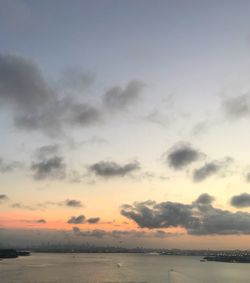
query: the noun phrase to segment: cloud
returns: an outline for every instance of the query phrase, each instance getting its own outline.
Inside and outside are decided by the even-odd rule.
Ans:
[[[86,221],[90,224],[95,224],[99,222],[100,220],[100,218],[98,217],[93,217],[91,218],[90,218]]]
[[[228,158],[230,157],[226,158],[222,161],[213,161],[206,163],[201,167],[197,169],[194,170],[193,175],[193,181],[198,182],[200,182],[206,179],[211,176],[215,175],[225,168],[232,162],[232,158]]]
[[[239,208],[250,207],[250,194],[246,193],[241,193],[243,194],[233,196],[231,199],[231,202],[230,202],[232,206]]]
[[[98,217],[93,217],[87,219],[87,221],[84,215],[80,215],[78,216],[72,216],[67,222],[67,223],[72,224],[81,224],[85,223],[94,224],[98,223],[100,220],[100,218]]]
[[[0,101],[13,105],[18,109],[19,108],[24,112],[28,111],[32,112],[39,111],[39,108],[48,104],[48,103],[53,101],[53,91],[50,89],[45,81],[41,72],[36,64],[30,60],[19,56],[7,54],[0,54]]]
[[[112,111],[115,111],[127,109],[128,107],[138,99],[144,86],[145,86],[143,82],[135,80],[133,80],[128,83],[124,89],[118,86],[113,87],[107,91],[103,97],[103,103],[106,108]]]
[[[72,97],[68,98],[58,94],[56,90],[46,81],[39,67],[31,60],[20,56],[9,54],[0,54],[0,99],[1,105],[7,105],[14,115],[14,122],[17,127],[27,130],[32,130],[41,131],[47,135],[51,136],[55,136],[63,133],[65,129],[74,126],[88,126],[99,122],[101,118],[101,111],[94,106],[82,101],[78,101]]]
[[[154,232],[149,232],[134,230],[116,230],[108,231],[100,229],[90,230],[81,231],[78,227],[73,227],[72,229],[73,233],[77,236],[86,237],[93,237],[100,238],[109,237],[117,239],[124,238],[129,238],[127,237],[136,238],[148,237],[163,238],[170,237],[177,234],[175,234],[167,233],[167,232],[160,230],[158,230]]]
[[[193,235],[222,235],[245,234],[250,234],[250,213],[242,212],[231,212],[227,210],[224,210],[213,207],[212,202],[215,199],[207,194],[203,194],[191,204],[184,204],[176,202],[165,202],[157,203],[152,201],[142,202],[137,202],[132,205],[123,205],[121,209],[121,214],[127,218],[136,222],[139,227],[153,229],[179,227],[186,229],[187,233]]]
[[[8,196],[4,194],[0,194],[0,203],[7,201],[8,201]]]
[[[200,152],[192,148],[189,144],[183,143],[178,143],[171,148],[167,155],[167,159],[166,160],[169,166],[177,170],[181,169],[198,160],[202,158],[205,155]]]
[[[101,238],[105,236],[106,235],[106,231],[105,230],[97,229],[89,231],[82,231],[77,227],[73,227],[72,230],[75,235],[85,237],[92,237]]]
[[[161,114],[158,110],[155,110],[149,113],[149,114],[145,116],[145,120],[151,123],[156,124],[163,127],[166,126],[168,126],[170,121],[169,122],[169,118]]]
[[[58,83],[58,86],[61,91],[65,91],[65,90],[71,94],[80,93],[84,92],[92,86],[95,80],[94,76],[92,73],[88,72],[84,72],[80,69],[75,67],[72,67],[64,69]]]
[[[65,172],[66,166],[63,161],[63,158],[58,156],[54,156],[49,158],[39,161],[41,160],[32,163],[31,168],[31,169],[34,173],[34,177],[36,180],[51,179],[61,179],[65,178],[66,173]]]
[[[177,233],[173,234],[162,231],[162,233],[157,231],[147,232],[149,231],[127,230],[119,230],[107,231],[98,229],[92,230],[81,230],[77,227],[73,227],[72,230],[48,229],[43,227],[35,229],[27,229],[29,228],[21,229],[8,229],[0,228],[0,241],[2,245],[7,246],[31,247],[36,249],[40,246],[45,246],[45,243],[50,243],[50,245],[63,246],[72,250],[72,243],[76,248],[89,250],[91,244],[94,250],[98,251],[97,247],[117,246],[118,243],[117,238],[120,244],[124,239],[124,243],[127,247],[144,246],[147,242],[143,242],[144,239],[155,238],[159,239],[169,237],[176,237]],[[29,223],[34,227],[34,221]],[[83,239],[87,240],[86,244],[83,243]]]
[[[12,208],[16,208],[20,209],[31,210],[32,211],[36,209],[31,206],[20,203],[15,203],[11,205]]]
[[[212,202],[216,199],[214,197],[206,193],[201,194],[197,199],[196,199],[194,203],[197,204],[205,205],[209,205],[213,203]]]
[[[237,119],[249,116],[250,112],[250,95],[248,94],[245,94],[234,97],[228,98],[227,100],[223,101],[222,106],[226,115],[228,118]]]
[[[87,73],[83,73],[79,70],[71,70],[65,72],[59,87],[55,87],[50,81],[46,79],[38,65],[28,58],[11,54],[0,54],[0,105],[3,106],[5,111],[9,111],[12,115],[14,124],[17,128],[27,131],[37,131],[51,137],[65,136],[67,131],[75,127],[82,128],[98,124],[104,121],[106,114],[119,110],[125,109],[137,100],[144,86],[142,82],[135,80],[130,81],[123,90],[120,86],[111,87],[99,100],[91,99],[84,93],[93,82],[92,74]]]
[[[85,103],[80,104],[70,105],[69,106],[69,111],[67,119],[70,123],[70,124],[80,126],[84,126],[84,127],[95,124],[101,121],[102,114],[99,109]]]
[[[123,177],[130,174],[135,171],[140,169],[140,166],[139,162],[135,161],[124,165],[120,165],[115,162],[107,161],[100,161],[100,162],[93,164],[90,166],[89,167],[89,171],[94,173],[95,175],[107,178],[112,177]]]
[[[250,172],[248,172],[245,176],[245,178],[246,182],[250,182]]]
[[[81,202],[82,201],[72,199],[68,199],[66,200],[65,200],[64,204],[69,207],[81,207],[83,206]]]
[[[88,144],[93,145],[93,144],[100,145],[106,145],[110,143],[105,139],[101,137],[95,136],[93,136],[91,137],[90,138],[85,140],[80,143],[82,145],[90,145]]]
[[[207,178],[217,173],[220,169],[220,165],[215,162],[208,162],[210,163],[206,163],[200,168],[195,170],[193,174],[193,179],[195,182],[199,182],[202,181]]]
[[[3,173],[12,172],[14,170],[22,167],[22,164],[20,162],[14,161],[6,161],[1,158],[0,159],[0,172]]]
[[[85,220],[85,216],[84,215],[80,215],[78,216],[72,216],[67,222],[67,223],[72,224],[83,224]]]
[[[211,121],[205,120],[200,122],[199,122],[195,124],[192,130],[192,134],[195,136],[200,135],[205,133],[211,125]]]
[[[28,130],[38,130],[52,137],[64,134],[65,130],[69,128],[76,127],[85,127],[93,125],[99,123],[101,120],[101,112],[93,106],[89,105],[86,103],[79,103],[72,100],[60,99],[62,100],[57,101],[52,104],[46,109],[43,110],[42,113],[36,113],[32,115],[20,115],[15,118],[15,123],[17,127],[22,128]]]
[[[47,223],[46,220],[42,219],[40,219],[36,221],[36,223],[43,224]]]
[[[142,228],[151,228],[149,229],[158,228],[164,228],[182,226],[187,222],[191,222],[195,219],[193,219],[191,206],[183,205],[185,204],[167,202],[167,203],[156,204],[155,202],[151,201],[145,201],[147,202],[136,203],[132,206],[123,206],[123,209],[121,210],[121,214],[126,217],[133,220]]]
[[[58,154],[60,150],[60,146],[57,144],[52,144],[50,145],[46,145],[41,147],[37,149],[35,154],[37,158],[42,159]]]

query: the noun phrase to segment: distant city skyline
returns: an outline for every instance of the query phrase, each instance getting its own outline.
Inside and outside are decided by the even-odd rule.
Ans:
[[[249,151],[250,135],[248,128],[250,116],[250,1],[200,1],[196,0],[182,1],[145,0],[129,1],[108,0],[104,1],[56,0],[52,1],[12,0],[0,0],[0,129],[1,133],[0,172],[0,242],[9,245],[32,243],[88,243],[102,246],[143,247],[196,249],[248,249],[250,236],[250,168]]]

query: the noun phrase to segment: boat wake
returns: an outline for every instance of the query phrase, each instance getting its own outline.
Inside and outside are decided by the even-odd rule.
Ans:
[[[168,272],[168,283],[199,283],[197,282],[201,283],[203,282],[199,281],[201,280],[196,278],[191,275],[187,274],[183,272],[172,269],[171,268]]]

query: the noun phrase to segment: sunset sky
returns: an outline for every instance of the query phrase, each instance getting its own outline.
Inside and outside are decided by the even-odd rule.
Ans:
[[[98,245],[112,245],[175,248],[250,248],[250,41],[250,1],[239,0],[205,1],[118,0],[64,1],[0,0],[0,129],[1,133],[0,170],[0,245],[40,244],[49,242],[58,243],[92,243]]]

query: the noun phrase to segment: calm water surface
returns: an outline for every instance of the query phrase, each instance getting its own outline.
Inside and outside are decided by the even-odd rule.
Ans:
[[[172,283],[176,282],[183,283],[193,283],[197,282],[212,283],[242,283],[250,282],[250,264],[234,264],[230,263],[200,262],[200,257],[165,256],[137,254],[55,254],[35,253],[28,257],[23,257],[16,259],[11,259],[0,261],[0,283],[14,283],[18,282],[27,283],[123,283]]]

